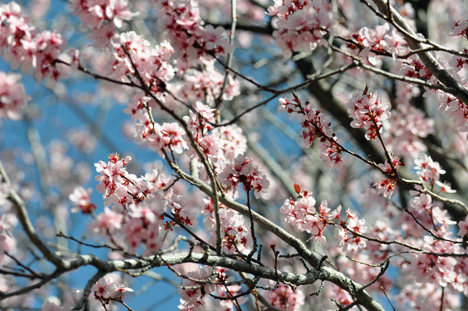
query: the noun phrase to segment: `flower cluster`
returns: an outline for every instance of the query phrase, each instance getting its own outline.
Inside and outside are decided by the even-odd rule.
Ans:
[[[158,20],[158,29],[163,32],[167,32],[169,39],[176,52],[176,58],[182,60],[177,64],[182,73],[186,68],[192,68],[198,61],[198,59],[207,55],[207,53],[213,53],[219,55],[224,55],[232,52],[234,48],[229,42],[229,40],[224,30],[221,26],[215,28],[211,25],[204,26],[204,23],[200,16],[199,10],[195,2],[188,0],[168,0],[170,1],[155,0],[156,8],[160,12],[161,16]]]
[[[171,151],[180,154],[189,147],[186,142],[184,129],[177,123],[165,123],[161,124],[153,122],[146,111],[145,105],[149,105],[149,98],[143,97],[136,109],[126,109],[126,113],[132,113],[132,117],[135,119],[136,133],[135,140],[143,143],[147,146],[157,151],[160,155],[164,155],[164,151]]]
[[[239,95],[240,93],[240,83],[230,75],[228,77],[227,84],[223,87],[225,77],[215,66],[215,60],[205,60],[203,64],[202,68],[194,68],[187,70],[183,76],[183,81],[180,83],[174,83],[169,86],[172,92],[178,94],[179,98],[183,99],[187,102],[192,102],[199,101],[213,103],[217,100],[220,95],[221,90],[223,89],[222,100],[230,100]]]
[[[227,281],[226,268],[217,267],[215,271],[210,267],[200,267],[195,270],[187,273],[187,277],[183,279],[183,284],[179,290],[181,296],[179,310],[186,311],[199,311],[206,310],[205,305],[205,297],[213,292],[218,296],[227,298],[235,296],[240,289],[240,287],[236,285],[227,286],[211,284],[213,283],[222,284]],[[221,309],[221,306],[218,305],[216,309],[221,310],[234,310],[228,306],[233,304],[227,300],[226,303],[222,303],[226,309]],[[244,299],[235,299],[239,304],[243,303]]]
[[[463,19],[461,20],[453,21],[449,27],[451,37],[452,36],[461,36],[467,39],[468,39],[468,19]]]
[[[299,311],[304,304],[305,296],[301,290],[293,290],[289,285],[280,284],[275,290],[269,291],[264,292],[264,295],[267,300],[272,306],[282,310],[295,311]]]
[[[439,104],[439,109],[446,112],[450,117],[454,119],[457,129],[461,132],[468,132],[468,105],[463,102],[459,99],[453,96],[441,91],[437,92]]]
[[[72,194],[70,194],[69,198],[75,205],[75,206],[72,210],[72,212],[76,212],[80,211],[84,214],[88,214],[92,213],[96,209],[96,205],[90,201],[90,195],[92,191],[92,189],[88,189],[86,190],[82,187],[77,187]]]
[[[308,0],[292,1],[287,1],[275,0],[275,5],[268,7],[268,14],[277,18],[276,26],[278,29],[273,32],[273,36],[277,45],[282,49],[285,58],[290,58],[295,51],[311,52],[320,44],[327,43],[322,37],[333,24],[332,8],[329,2],[320,0],[306,1]]]
[[[404,163],[400,161],[400,157],[392,157],[390,164],[387,159],[384,164],[380,163],[378,166],[384,174],[390,177],[385,178],[378,182],[373,185],[377,190],[379,194],[383,194],[385,198],[386,197],[391,197],[395,189],[396,181],[395,177],[398,170],[400,166],[404,165]]]
[[[106,207],[113,204],[112,210],[106,209],[104,213],[99,215],[93,229],[100,233],[121,235],[130,252],[135,252],[140,246],[144,247],[143,255],[155,254],[159,249],[161,242],[159,238],[159,234],[164,225],[162,221],[164,212],[168,209],[180,209],[176,214],[184,216],[181,210],[183,206],[181,198],[165,196],[159,187],[160,183],[154,178],[138,178],[134,175],[127,172],[126,166],[132,158],[128,157],[122,159],[117,155],[110,155],[108,163],[101,161],[95,165],[99,175],[95,178],[99,182],[97,189],[104,195]],[[192,214],[194,220],[197,215]]]
[[[311,192],[305,190],[301,190],[299,186],[295,183],[294,187],[299,196],[297,200],[290,199],[285,201],[280,210],[285,216],[285,221],[301,231],[305,231],[311,234],[311,240],[326,242],[325,230],[328,225],[334,225],[339,228],[336,235],[340,246],[346,251],[347,249],[355,250],[366,247],[365,240],[358,235],[366,232],[365,224],[365,220],[357,217],[356,213],[350,210],[346,210],[346,219],[343,220],[341,216],[341,205],[332,211],[328,207],[327,201],[322,201],[319,207],[315,208],[316,201]]]
[[[123,21],[128,21],[138,14],[128,11],[128,0],[90,0],[86,1],[76,0],[72,0],[70,6],[77,16],[78,14],[82,25],[90,29],[91,31],[91,38],[97,46],[104,46],[108,44],[110,40],[115,34],[116,28],[121,28]]]
[[[356,51],[358,56],[366,57],[371,64],[377,65],[380,55],[390,53],[394,59],[405,50],[406,42],[402,36],[393,28],[391,35],[388,34],[390,29],[389,24],[385,23],[385,24],[376,26],[373,30],[366,27],[362,27],[357,34],[353,34],[354,42],[347,43],[347,47],[354,51]]]
[[[295,201],[291,198],[285,201],[280,209],[281,213],[285,215],[285,221],[293,226],[293,227],[306,232],[312,235],[311,239],[315,241],[321,241],[326,242],[326,238],[324,232],[328,224],[328,218],[330,209],[327,206],[327,202],[323,201],[317,210],[315,206],[316,201],[311,192],[305,191],[300,191],[299,185],[295,185],[295,187],[298,191],[299,198]]]
[[[456,190],[452,190],[449,185],[445,183],[440,181],[440,176],[447,172],[441,168],[439,163],[432,160],[432,158],[424,154],[420,159],[415,159],[415,169],[417,170],[417,174],[423,182],[428,183],[432,190],[436,184],[438,186],[442,189],[439,191],[445,192],[452,193]]]
[[[413,78],[420,78],[418,79],[428,80],[432,78],[433,76],[429,69],[418,59],[417,58],[412,56],[408,59],[404,61],[399,70],[401,75]]]
[[[21,109],[25,107],[27,102],[32,98],[25,93],[24,86],[20,83],[21,75],[17,74],[8,74],[0,71],[0,117],[7,119],[19,120],[22,116]]]
[[[443,287],[450,285],[457,287],[459,282],[455,282],[456,277],[461,274],[457,265],[457,261],[454,257],[435,256],[431,254],[418,254],[411,262],[411,269],[419,282],[426,282],[435,283]],[[424,239],[424,248],[427,252],[434,253],[456,253],[456,248],[452,242],[448,242],[439,240],[435,240],[427,236]],[[464,288],[462,285],[460,289]]]
[[[243,215],[222,205],[219,210],[219,214],[221,222],[222,238],[222,244],[223,250],[230,254],[239,253],[244,253],[248,252],[252,245],[252,236],[249,228],[250,224],[246,222]],[[211,233],[211,237],[210,242],[214,245],[216,241],[216,236],[215,232],[216,228],[216,224],[213,213],[213,201],[211,199],[206,202],[205,211],[210,213],[205,220],[205,226]]]
[[[39,82],[44,78],[48,78],[50,83],[54,83],[58,79],[60,72],[55,62],[60,53],[64,43],[62,37],[55,32],[45,31],[40,32],[29,24],[29,19],[23,16],[19,5],[14,2],[0,6],[0,51],[6,61],[11,62],[13,68],[18,68],[21,64],[23,71],[33,67],[35,71],[35,77]]]
[[[224,126],[214,131],[213,123],[216,124],[215,115],[215,109],[211,109],[209,106],[205,105],[200,102],[196,102],[190,112],[189,116],[185,116],[184,120],[187,124],[194,140],[203,154],[207,157],[217,172],[218,170],[225,166],[225,161],[233,162],[238,155],[244,154],[247,148],[246,143],[246,139],[243,134],[241,128],[236,125]],[[194,150],[190,150],[189,154],[193,155],[198,158]]]
[[[108,74],[117,79],[127,80],[127,74],[133,76],[140,83],[139,78],[143,80],[146,86],[151,92],[157,96],[163,102],[164,98],[158,94],[165,91],[165,83],[174,77],[174,68],[170,65],[169,61],[174,52],[173,47],[166,40],[158,45],[154,46],[141,36],[132,31],[118,35],[112,38],[113,58],[109,67],[113,69]]]
[[[342,207],[340,206],[333,212],[333,216],[340,220],[340,225],[338,230],[336,236],[339,242],[339,246],[346,250],[356,251],[361,248],[366,248],[366,240],[359,235],[364,233],[366,230],[365,223],[365,219],[359,219],[356,213],[348,209],[346,212],[346,219],[342,221],[340,213]]]
[[[421,138],[425,138],[434,131],[434,120],[425,117],[423,112],[406,103],[400,103],[397,108],[397,110],[392,113],[392,116],[383,123],[384,127],[389,130],[382,133],[382,137],[385,144],[389,150],[401,155],[414,157],[418,156],[427,149],[426,145],[421,140]]]
[[[133,292],[133,289],[126,287],[118,281],[119,279],[118,275],[112,274],[108,274],[102,278],[97,282],[93,286],[91,289],[94,295],[94,298],[100,301],[105,304],[109,304],[110,301],[113,300],[121,301],[123,292]]]
[[[372,95],[367,95],[367,88],[363,94],[357,93],[353,94],[346,105],[349,113],[353,119],[351,126],[355,128],[363,128],[367,130],[366,137],[369,140],[375,140],[382,127],[382,122],[390,117],[390,103],[383,102],[375,93]]]
[[[219,179],[228,190],[232,190],[235,197],[237,194],[237,188],[239,184],[243,184],[244,189],[248,192],[253,189],[256,198],[263,197],[261,198],[268,199],[270,195],[268,191],[269,181],[260,166],[254,166],[251,159],[247,158],[243,154],[239,154],[233,161],[228,161],[219,175]]]
[[[331,123],[328,116],[327,116],[307,102],[303,105],[297,96],[293,92],[294,99],[290,101],[284,97],[279,100],[280,104],[278,110],[281,111],[285,110],[289,113],[295,113],[303,116],[303,119],[301,123],[303,129],[301,136],[304,146],[309,147],[317,138],[320,143],[319,147],[321,151],[320,155],[326,166],[331,168],[339,166],[343,161],[341,155],[342,151],[341,147],[337,144],[337,137],[330,127]]]

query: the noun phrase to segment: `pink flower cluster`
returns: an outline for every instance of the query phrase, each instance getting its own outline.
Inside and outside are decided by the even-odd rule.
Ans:
[[[434,131],[434,120],[425,117],[423,112],[406,103],[400,103],[398,106],[396,111],[393,111],[392,116],[383,123],[384,127],[389,130],[385,130],[382,134],[384,142],[388,149],[403,156],[417,157],[427,149],[425,144],[421,140],[421,138],[425,138]]]
[[[417,174],[423,182],[428,183],[432,191],[435,185],[439,186],[442,189],[439,191],[451,193],[457,192],[454,190],[452,190],[448,184],[440,181],[440,176],[447,172],[441,168],[439,163],[432,160],[433,159],[425,154],[419,159],[415,159],[415,169],[417,170]]]
[[[377,190],[379,194],[383,194],[385,198],[386,197],[390,198],[395,190],[396,181],[394,177],[398,170],[400,166],[404,165],[404,163],[400,161],[400,157],[392,157],[391,164],[386,160],[384,164],[381,163],[377,165],[382,171],[385,174],[390,177],[382,179],[381,181],[374,184],[374,186]]]
[[[246,222],[243,215],[222,205],[219,211],[220,219],[221,219],[222,241],[223,250],[230,254],[241,253],[247,253],[252,246],[252,238],[250,230],[250,223]],[[208,230],[211,231],[211,238],[210,242],[214,245],[216,241],[216,236],[215,232],[216,228],[216,224],[213,213],[213,202],[210,198],[205,207],[205,211],[209,212],[209,216],[205,220],[205,225]]]
[[[69,195],[69,200],[75,204],[75,206],[72,210],[72,212],[76,212],[80,211],[84,214],[88,214],[92,213],[96,209],[96,205],[90,201],[90,195],[92,191],[92,189],[88,189],[86,190],[82,187],[77,187],[72,194]]]
[[[326,32],[334,23],[332,12],[332,7],[330,3],[322,0],[315,0],[311,1],[305,0],[294,1],[290,0],[286,1],[279,0],[275,0],[275,5],[268,7],[268,14],[277,18],[276,26],[278,29],[273,32],[273,36],[277,45],[282,49],[285,58],[290,58],[295,51],[311,52],[320,44],[327,44],[323,37]]]
[[[189,116],[185,116],[184,120],[187,124],[196,143],[200,149],[208,158],[214,167],[218,169],[224,166],[225,160],[233,162],[238,155],[243,153],[247,150],[246,139],[242,133],[242,129],[235,125],[222,127],[218,130],[213,130],[214,128],[212,124],[216,123],[215,114],[215,109],[211,109],[209,106],[205,105],[200,102],[195,102]],[[195,151],[191,149],[190,153],[196,155]]]
[[[457,259],[453,257],[435,256],[431,254],[419,254],[411,262],[411,269],[419,282],[428,282],[437,284],[443,287],[450,285],[459,291],[463,291],[463,287],[467,285],[468,280],[457,264]],[[434,253],[456,253],[457,247],[456,248],[452,242],[437,240],[425,235],[424,242],[424,249],[429,252]],[[456,282],[456,277],[459,280]]]
[[[211,284],[214,283],[222,284],[227,282],[226,268],[217,267],[215,271],[210,267],[199,267],[195,270],[187,273],[187,277],[183,279],[183,284],[179,291],[181,295],[179,310],[184,311],[200,311],[207,310],[204,299],[208,295],[212,293],[221,297],[233,297],[237,295],[240,287],[236,285],[231,285],[227,286]],[[233,307],[232,303],[224,303],[230,300],[224,301],[217,305],[216,310],[235,310],[228,307]],[[242,299],[235,299],[240,304],[246,301]]]
[[[383,102],[377,95],[377,93],[370,95],[367,94],[367,88],[363,94],[357,93],[353,94],[346,105],[349,113],[353,119],[351,126],[355,128],[363,128],[367,130],[366,137],[369,140],[373,140],[377,138],[378,132],[380,132],[382,127],[382,121],[387,120],[391,115],[390,111],[391,106],[390,103]]]
[[[341,155],[341,147],[336,143],[337,141],[336,135],[330,127],[331,123],[328,116],[327,116],[307,102],[303,105],[297,96],[293,93],[294,98],[291,102],[284,98],[279,99],[280,105],[278,109],[280,111],[286,110],[289,113],[295,113],[303,116],[303,119],[301,123],[303,130],[301,134],[304,146],[309,147],[317,138],[320,142],[319,147],[321,151],[320,155],[326,166],[330,168],[340,166],[343,161]]]
[[[433,76],[429,69],[423,64],[420,60],[413,56],[411,56],[411,57],[404,61],[399,71],[401,75],[413,78],[417,78],[425,80],[430,80]]]
[[[114,58],[110,67],[112,70],[109,74],[113,77],[120,79],[127,80],[127,75],[133,76],[139,85],[138,73],[148,87],[155,95],[165,90],[164,83],[170,80],[174,77],[174,68],[168,63],[174,52],[173,47],[166,40],[158,45],[154,46],[141,36],[132,31],[113,37],[111,41],[112,45]],[[160,96],[158,99],[163,100]]]
[[[305,298],[304,294],[302,290],[294,290],[288,285],[280,284],[275,290],[269,291],[265,291],[263,294],[264,296],[271,305],[281,310],[295,311],[299,311],[305,302]]]
[[[203,62],[202,69],[198,68],[193,68],[186,71],[182,78],[184,80],[179,83],[174,83],[169,86],[172,92],[178,94],[179,98],[184,99],[188,102],[193,102],[198,101],[212,103],[216,102],[220,94],[224,82],[225,76],[215,68],[215,60],[207,60]],[[222,100],[230,100],[239,95],[240,93],[240,83],[229,74],[228,80],[223,93]]]
[[[235,198],[237,195],[237,189],[239,184],[243,184],[244,189],[248,192],[253,189],[256,198],[262,197],[264,199],[268,199],[270,196],[268,189],[270,183],[260,166],[255,166],[250,158],[245,157],[243,154],[239,154],[233,161],[228,161],[219,175],[219,181],[226,186],[227,190],[232,190]]]
[[[119,278],[118,275],[112,274],[108,274],[102,278],[97,282],[93,286],[91,289],[94,295],[94,298],[100,301],[105,304],[109,304],[111,300],[121,301],[123,292],[133,292],[133,289],[126,287],[118,282]]]
[[[327,227],[329,219],[328,218],[330,209],[327,206],[327,202],[324,200],[316,210],[315,205],[316,201],[311,192],[307,191],[299,191],[299,198],[295,201],[291,198],[285,201],[280,209],[281,213],[285,215],[285,221],[293,226],[293,227],[306,232],[312,235],[311,238],[315,241],[321,241],[326,242],[326,238],[324,234],[325,228]]]
[[[467,39],[468,41],[468,19],[461,19],[463,20],[458,20],[453,22],[449,27],[451,37],[452,36],[461,36]]]
[[[355,251],[366,247],[366,240],[358,235],[363,234],[366,230],[365,223],[365,219],[359,219],[356,213],[348,209],[346,212],[346,219],[342,220],[340,215],[341,207],[340,205],[334,213],[330,216],[333,216],[340,220],[340,225],[338,230],[336,236],[339,242],[339,246],[343,247],[344,251],[350,250]]]
[[[71,8],[79,18],[83,26],[91,30],[91,38],[95,43],[98,46],[102,47],[107,45],[112,37],[115,35],[116,28],[121,28],[123,21],[129,21],[137,14],[129,11],[127,0],[89,0],[85,1],[81,0],[72,0],[70,6]]]
[[[28,23],[30,19],[23,17],[20,6],[14,2],[0,6],[0,51],[6,61],[11,62],[13,68],[18,68],[21,64],[23,71],[33,67],[35,71],[35,77],[39,82],[44,78],[48,78],[50,83],[54,83],[58,79],[60,72],[55,62],[60,53],[64,43],[62,37],[55,32],[45,31],[40,32]]]
[[[341,205],[332,211],[328,207],[328,203],[324,199],[318,208],[315,208],[316,201],[311,192],[301,189],[296,183],[294,187],[299,196],[297,200],[290,199],[285,201],[280,209],[281,213],[285,215],[285,221],[301,231],[305,231],[311,234],[311,240],[326,242],[325,230],[328,225],[334,225],[338,227],[336,236],[339,242],[339,246],[346,250],[355,250],[366,247],[366,241],[358,235],[366,232],[365,224],[365,220],[357,217],[356,213],[348,209],[346,212],[346,219],[341,219]]]
[[[161,243],[159,237],[159,233],[163,225],[162,219],[166,209],[176,206],[180,208],[182,207],[180,200],[169,200],[169,197],[165,197],[159,188],[160,184],[158,180],[149,175],[138,179],[135,175],[127,173],[126,166],[131,159],[130,156],[122,159],[117,155],[110,155],[108,163],[101,161],[95,165],[97,172],[101,174],[95,177],[99,182],[97,189],[104,195],[106,207],[113,204],[113,210],[106,209],[104,214],[98,215],[97,221],[93,226],[95,231],[100,233],[121,235],[130,252],[135,252],[139,246],[144,246],[143,256],[153,254],[158,251]]]
[[[468,132],[468,105],[463,102],[459,99],[453,96],[441,91],[437,92],[439,104],[439,109],[446,112],[449,116],[455,120],[455,124],[460,132]]]
[[[393,29],[391,35],[387,35],[390,29],[389,24],[385,23],[386,24],[376,26],[375,29],[370,29],[366,27],[361,28],[358,34],[353,34],[353,38],[356,40],[355,43],[347,43],[347,47],[354,51],[356,51],[358,56],[363,57],[367,57],[368,61],[373,65],[377,65],[380,55],[386,53],[391,53],[394,59],[400,54],[406,50],[406,42],[399,32]]]
[[[148,112],[154,102],[150,97],[140,97],[136,102],[136,104],[129,104],[129,107],[124,110],[124,112],[131,115],[136,128],[136,133],[135,140],[143,143],[157,151],[160,155],[164,155],[163,150],[181,154],[184,150],[189,149],[185,138],[185,130],[177,123],[165,123],[161,124],[153,122],[150,118]]]
[[[17,74],[0,72],[0,117],[7,119],[9,118],[14,120],[18,120],[22,118],[21,109],[25,107],[27,102],[32,98],[25,93],[24,86],[20,83],[21,75]]]
[[[216,28],[210,25],[206,26],[201,18],[196,2],[188,0],[154,0],[156,5],[155,9],[160,12],[160,17],[158,20],[158,29],[163,32],[167,32],[171,43],[176,51],[176,58],[181,60],[177,63],[182,73],[185,68],[191,68],[197,63],[199,58],[207,55],[207,53],[213,53],[217,55],[225,55],[233,51],[234,47],[230,43],[224,29],[220,26]]]

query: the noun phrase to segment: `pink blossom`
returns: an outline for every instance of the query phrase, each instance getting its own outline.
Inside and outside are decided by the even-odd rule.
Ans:
[[[353,119],[351,126],[355,128],[363,128],[367,130],[366,137],[369,141],[377,138],[377,132],[380,132],[382,127],[382,122],[390,117],[390,104],[382,101],[377,95],[377,92],[372,95],[356,93],[350,98],[347,104],[348,111]]]
[[[326,1],[289,1],[287,2],[275,1],[275,5],[268,7],[269,15],[275,15],[277,19],[276,25],[278,29],[273,32],[276,43],[282,50],[284,58],[290,58],[293,52],[312,52],[318,45],[326,44],[326,41],[322,39],[327,30],[333,25],[334,21],[331,12],[331,7]]]
[[[280,105],[278,109],[280,111],[287,110],[288,113],[295,113],[303,116],[303,120],[301,123],[303,130],[301,134],[304,146],[309,147],[317,138],[320,142],[319,148],[321,149],[320,155],[326,166],[330,168],[335,167],[339,167],[343,162],[341,155],[342,148],[337,144],[337,139],[336,135],[331,128],[331,123],[328,116],[327,116],[307,102],[303,105],[298,97],[293,93],[294,98],[291,102],[284,98],[280,98]]]
[[[169,40],[177,52],[176,56],[182,60],[178,65],[180,65],[179,69],[183,71],[194,66],[207,57],[209,53],[213,53],[225,55],[233,51],[234,47],[230,44],[226,34],[222,27],[214,28],[212,25],[204,26],[196,3],[188,0],[170,1],[155,0],[156,8],[161,11],[161,18],[158,22],[158,29],[161,31],[167,31]]]
[[[209,266],[208,268],[201,267],[196,270],[186,274],[193,280],[207,281],[208,283],[204,284],[205,283],[198,284],[197,282],[187,279],[183,280],[183,287],[188,287],[191,289],[185,289],[182,287],[178,290],[181,295],[181,303],[179,306],[179,310],[186,311],[200,311],[204,310],[204,301],[205,295],[211,293],[215,288],[215,286],[209,284],[209,280],[212,278],[212,270]]]
[[[465,220],[459,222],[458,225],[459,229],[458,234],[458,236],[465,237],[465,236],[468,232],[468,215],[465,219]]]
[[[90,201],[90,195],[92,191],[92,189],[88,189],[86,190],[82,187],[77,187],[72,194],[69,195],[69,197],[70,201],[74,203],[75,207],[72,210],[73,214],[81,210],[82,214],[88,214],[92,213],[96,209],[96,205]]]
[[[287,285],[281,284],[276,289],[269,291],[265,291],[263,294],[264,296],[272,306],[282,310],[295,311],[299,311],[304,304],[305,297],[302,291],[298,289],[296,290],[291,289],[291,287]]]
[[[395,153],[404,156],[419,157],[422,152],[426,151],[426,145],[420,140],[423,138],[434,132],[434,120],[432,119],[426,118],[423,112],[406,103],[399,103],[397,109],[393,112],[391,117],[382,123],[386,130],[382,134],[386,147]],[[409,93],[410,98],[403,98],[400,100],[404,101],[409,100],[412,96]],[[398,88],[402,89],[403,87]]]
[[[23,17],[20,7],[13,2],[7,5],[0,6],[0,33],[3,33],[0,37],[0,53],[3,52],[5,60],[12,63],[12,68],[17,68],[21,63],[23,71],[33,67],[35,72],[35,78],[40,82],[43,78],[47,78],[50,85],[56,81],[60,75],[60,71],[55,62],[62,50],[64,43],[63,38],[57,33],[49,31],[38,32],[33,26],[29,25],[29,20]]]
[[[439,182],[440,175],[445,174],[446,171],[441,168],[439,163],[432,160],[433,159],[425,154],[419,159],[415,159],[415,168],[420,179],[425,182],[429,183],[430,186],[433,186],[438,180]]]
[[[365,220],[357,217],[356,213],[348,209],[346,212],[346,220],[342,221],[335,235],[339,242],[339,246],[343,248],[344,251],[349,250],[353,251],[357,251],[358,249],[365,248],[367,244],[365,239],[359,236],[367,231],[365,224]]]
[[[21,75],[17,74],[7,74],[0,71],[0,117],[3,117],[7,119],[10,118],[14,120],[18,120],[22,118],[21,110],[25,107],[27,102],[32,98],[25,93],[24,86],[20,83]]]
[[[121,300],[123,292],[133,292],[133,289],[126,287],[122,284],[118,283],[119,277],[115,274],[108,274],[95,283],[91,289],[94,293],[94,298],[103,302],[103,303],[108,304],[112,300]]]
[[[262,198],[267,199],[269,195],[268,189],[269,181],[260,166],[254,166],[251,159],[248,158],[241,154],[239,154],[233,162],[228,162],[219,176],[219,180],[229,189],[233,190],[236,195],[238,184],[242,184],[246,191],[254,190],[254,193],[257,198],[261,196]]]
[[[105,46],[113,36],[115,32],[115,28],[121,28],[124,21],[130,21],[135,16],[139,14],[128,11],[128,4],[127,0],[88,0],[90,1],[72,0],[70,6],[77,16],[78,15],[83,26],[92,30],[94,38],[97,39],[96,33],[101,33],[101,36],[104,40],[95,42],[99,46]],[[108,32],[110,35],[102,35],[104,32]]]
[[[314,241],[319,241],[326,242],[326,238],[324,234],[324,231],[327,226],[328,211],[327,202],[323,201],[319,208],[319,212],[314,206],[316,202],[311,192],[305,191],[300,193],[300,197],[295,201],[291,199],[285,201],[283,205],[280,209],[281,213],[285,215],[285,221],[295,227],[302,231],[305,231],[309,233]]]
[[[104,213],[98,214],[95,222],[90,225],[90,230],[98,234],[103,235],[107,233],[112,233],[116,231],[121,229],[123,217],[119,214],[114,212],[107,207],[104,208]]]
[[[229,254],[242,253],[248,253],[250,248],[252,247],[252,234],[250,231],[250,223],[243,215],[231,209],[224,207],[219,210],[220,220],[221,218],[222,238],[222,245],[224,250]],[[214,244],[216,241],[216,233],[215,235],[216,225],[213,213],[212,203],[211,199],[205,208],[205,210],[210,210],[210,218],[207,218],[205,222],[206,227],[211,231],[211,237],[210,241]]]

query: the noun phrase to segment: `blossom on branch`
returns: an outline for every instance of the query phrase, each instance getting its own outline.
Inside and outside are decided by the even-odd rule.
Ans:
[[[0,117],[7,119],[18,120],[22,118],[21,110],[25,107],[27,102],[32,98],[25,93],[24,86],[20,83],[21,75],[17,74],[8,74],[0,71]]]
[[[390,103],[383,102],[377,95],[377,92],[371,95],[366,94],[366,90],[363,94],[359,93],[356,93],[352,95],[347,104],[348,111],[353,119],[351,126],[355,128],[363,128],[367,130],[366,137],[369,140],[373,140],[377,138],[378,132],[380,132],[382,128],[382,121],[387,120],[390,116]]]
[[[219,180],[225,185],[227,189],[233,191],[234,196],[237,196],[237,189],[239,184],[243,184],[244,189],[248,192],[253,189],[256,198],[262,197],[264,199],[268,199],[270,195],[268,189],[270,183],[263,171],[261,167],[253,164],[251,159],[240,154],[231,162],[227,162],[224,168],[219,175]]]
[[[280,104],[278,108],[280,112],[285,110],[291,114],[293,113],[301,115],[303,118],[301,123],[303,130],[301,135],[303,146],[307,148],[316,140],[320,142],[319,147],[321,151],[320,155],[326,166],[330,168],[335,167],[339,167],[343,161],[341,156],[342,148],[337,143],[337,139],[336,135],[331,128],[331,123],[328,116],[327,116],[307,102],[303,105],[298,97],[293,92],[294,99],[291,101],[285,98],[280,98],[279,101]]]
[[[96,205],[90,201],[90,195],[92,191],[92,189],[88,189],[86,190],[82,187],[77,187],[71,195],[70,193],[69,199],[73,202],[75,206],[72,210],[72,212],[76,212],[80,211],[84,214],[88,214],[92,213],[96,209]]]

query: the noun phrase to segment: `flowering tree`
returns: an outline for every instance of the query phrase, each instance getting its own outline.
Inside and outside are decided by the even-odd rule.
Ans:
[[[0,4],[0,51],[4,60],[0,74],[0,109],[2,144],[0,159],[0,308],[7,310],[149,310],[158,299],[158,286],[140,282],[163,281],[178,290],[181,310],[311,310],[403,310],[458,310],[468,305],[467,199],[468,66],[468,4],[462,0],[274,0],[158,0],[129,2],[125,0],[72,0],[67,4],[36,0],[21,6],[15,2]],[[153,294],[142,302],[133,298],[145,291]]]

